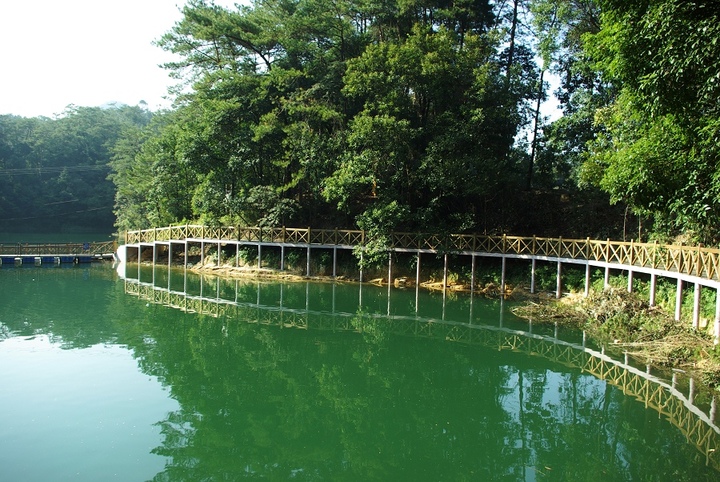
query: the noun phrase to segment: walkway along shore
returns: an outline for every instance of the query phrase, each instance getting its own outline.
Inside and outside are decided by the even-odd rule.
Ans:
[[[471,267],[471,291],[476,289],[476,262],[478,258],[499,258],[501,263],[501,292],[505,292],[506,278],[506,259],[525,260],[531,264],[530,293],[536,292],[536,274],[538,262],[556,265],[556,298],[562,295],[563,264],[585,266],[584,296],[588,296],[591,282],[591,268],[604,268],[604,284],[608,287],[611,269],[627,272],[629,293],[633,291],[633,279],[635,272],[650,275],[649,304],[654,307],[658,277],[676,280],[675,320],[680,321],[683,291],[686,286],[694,286],[692,327],[699,330],[701,289],[708,288],[716,291],[716,307],[712,331],[716,345],[720,342],[720,249],[651,243],[620,242],[608,240],[574,239],[459,234],[443,235],[423,233],[392,233],[387,252],[410,253],[417,255],[416,272],[416,285],[420,284],[421,255],[426,254],[444,257],[443,287],[447,286],[449,255],[468,256]],[[154,263],[162,252],[171,262],[173,250],[182,249],[187,267],[189,249],[199,247],[201,264],[206,264],[205,255],[207,247],[216,246],[218,251],[229,246],[235,248],[235,266],[239,266],[241,246],[253,246],[257,248],[257,263],[261,267],[263,248],[280,250],[280,271],[285,270],[286,248],[300,248],[306,250],[306,276],[310,276],[312,251],[332,252],[332,276],[337,277],[337,250],[359,250],[361,258],[367,238],[365,231],[349,230],[317,230],[309,228],[213,227],[198,225],[183,225],[126,232],[124,244],[118,247],[117,255],[119,260],[142,259],[144,250],[151,250]],[[388,262],[388,281],[393,280],[393,263],[391,255]],[[364,282],[361,268],[359,281]]]

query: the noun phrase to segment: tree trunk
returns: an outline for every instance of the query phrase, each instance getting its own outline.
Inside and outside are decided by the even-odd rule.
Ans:
[[[533,172],[534,171],[535,159],[537,155],[537,147],[538,135],[540,120],[540,111],[544,90],[544,76],[545,70],[543,69],[540,74],[539,83],[537,94],[536,105],[534,113],[534,120],[533,137],[531,145],[531,149],[526,180],[526,189],[529,190],[532,188]]]

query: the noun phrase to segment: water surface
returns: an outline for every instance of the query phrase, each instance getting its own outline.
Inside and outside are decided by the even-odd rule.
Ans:
[[[526,350],[528,336],[555,337],[554,327],[533,327],[513,317],[504,302],[363,285],[322,283],[262,283],[202,277],[176,270],[131,267],[121,274],[142,280],[122,280],[107,264],[68,268],[0,267],[0,472],[1,480],[236,480],[246,478],[332,480],[718,480],[713,464],[664,414],[573,365]],[[560,332],[559,338],[581,344],[581,334]],[[502,344],[511,338],[519,342],[513,349]]]

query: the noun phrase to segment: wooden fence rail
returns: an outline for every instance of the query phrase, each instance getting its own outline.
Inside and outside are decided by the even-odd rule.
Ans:
[[[0,244],[0,255],[30,256],[31,255],[105,255],[114,253],[117,248],[117,243],[112,241],[105,242],[79,243],[11,243]]]
[[[389,236],[388,251],[419,251],[444,253],[473,252],[501,255],[513,255],[522,257],[561,258],[602,262],[672,272],[720,282],[720,249],[697,246],[670,245],[602,240],[480,235],[466,234],[437,234],[396,232]],[[126,232],[125,243],[132,244],[198,239],[222,241],[264,243],[281,243],[298,245],[351,247],[364,245],[369,240],[365,232],[356,230],[323,230],[307,228],[267,227],[212,227],[196,225],[183,225]]]

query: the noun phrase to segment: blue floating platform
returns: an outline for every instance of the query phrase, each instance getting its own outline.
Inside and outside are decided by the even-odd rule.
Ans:
[[[87,255],[66,255],[56,256],[46,255],[42,256],[28,255],[21,255],[17,256],[9,255],[0,256],[0,264],[5,265],[28,265],[32,264],[39,265],[70,264],[91,263],[93,259],[93,256]]]

